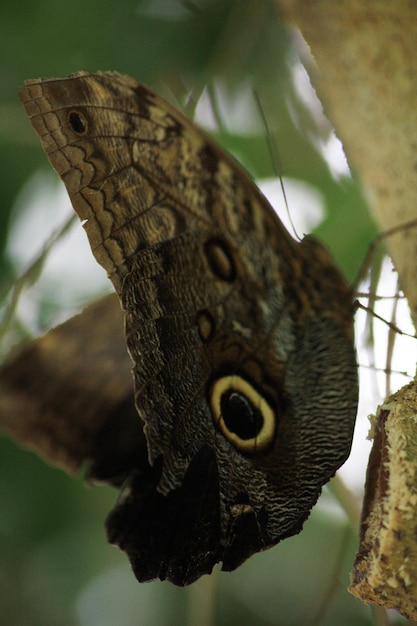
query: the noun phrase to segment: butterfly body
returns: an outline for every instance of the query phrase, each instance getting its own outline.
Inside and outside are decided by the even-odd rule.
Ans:
[[[66,79],[28,81],[22,92],[22,99],[51,162],[65,182],[74,207],[85,226],[95,258],[108,272],[125,311],[126,343],[132,359],[136,407],[143,422],[148,444],[149,466],[132,469],[131,485],[107,522],[110,538],[128,552],[137,577],[142,581],[157,576],[187,585],[222,559],[224,569],[233,569],[251,554],[299,531],[322,487],[345,460],[350,450],[358,393],[352,322],[352,293],[321,243],[308,236],[298,243],[291,238],[265,199],[238,166],[177,110],[134,80],[118,74],[81,72]]]

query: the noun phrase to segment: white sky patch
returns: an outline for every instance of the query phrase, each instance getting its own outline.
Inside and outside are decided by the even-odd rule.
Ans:
[[[330,123],[324,113],[322,105],[311,83],[310,78],[303,64],[299,61],[293,64],[292,71],[292,76],[294,85],[299,101],[310,113],[317,126],[317,133],[312,132],[298,121],[298,114],[290,102],[288,102],[289,109],[292,113],[293,120],[303,133],[307,133],[310,139],[324,159],[328,165],[333,177],[337,180],[344,176],[350,176],[350,170],[342,144],[331,127]]]
[[[30,177],[18,195],[12,215],[10,234],[9,232],[7,251],[9,256],[13,261],[22,271],[39,252],[53,234],[70,216],[68,196],[63,185],[53,172],[49,173],[44,170],[39,170]]]
[[[293,63],[291,70],[293,82],[299,100],[311,113],[319,126],[329,126],[329,122],[324,114],[322,105],[317,96],[316,92],[311,83],[310,78],[302,62],[298,60]]]
[[[347,176],[351,177],[351,173],[341,141],[337,138],[336,134],[332,131],[327,141],[321,141],[317,140],[315,143],[326,162],[334,179],[338,180],[343,177]]]
[[[279,180],[276,178],[271,179],[256,180],[258,186],[274,208],[281,221],[289,232],[293,235],[293,225],[294,225],[297,235],[301,237],[315,229],[324,220],[324,215],[323,196],[319,190],[305,182],[289,178],[283,178],[283,183],[288,204],[288,209],[287,209]]]
[[[243,84],[235,91],[229,92],[218,79],[213,86],[215,101],[222,127],[226,129],[232,129],[234,133],[248,136],[259,132],[261,121],[261,115],[256,103],[250,82]],[[212,95],[206,87],[202,93],[198,101],[195,112],[194,121],[199,125],[210,131],[219,131],[219,124],[214,113]]]
[[[34,286],[23,292],[19,300],[17,315],[28,328],[35,332],[40,301],[59,302],[63,310],[67,307],[73,311],[77,306],[81,307],[99,294],[111,291],[111,286],[104,271],[93,258],[86,234],[78,220],[72,227],[52,248],[46,257],[42,271]],[[42,170],[35,173],[28,181],[17,198],[8,239],[7,254],[14,264],[19,275],[31,265],[54,234],[58,232],[71,216],[73,211],[65,188],[54,173],[49,174]],[[58,318],[55,323],[63,320]]]

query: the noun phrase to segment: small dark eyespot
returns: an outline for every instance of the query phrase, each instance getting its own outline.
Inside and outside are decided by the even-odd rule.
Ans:
[[[87,130],[87,121],[85,117],[78,111],[71,110],[68,115],[68,120],[71,127],[74,132],[78,135],[84,135]]]
[[[215,322],[211,314],[207,310],[203,310],[198,312],[196,317],[196,321],[200,338],[205,343],[209,342],[212,338],[214,334],[215,330]]]
[[[208,240],[205,244],[205,251],[208,262],[213,273],[215,275],[222,280],[228,282],[232,282],[236,277],[236,269],[232,253],[224,241],[215,238]]]

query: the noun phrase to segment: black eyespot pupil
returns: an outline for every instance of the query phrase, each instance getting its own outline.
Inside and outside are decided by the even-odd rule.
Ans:
[[[243,440],[248,440],[256,437],[261,431],[263,424],[263,418],[261,412],[242,394],[232,389],[223,393],[220,404],[222,417],[225,424],[229,431],[234,433]]]
[[[73,131],[78,134],[82,134],[85,132],[86,128],[86,121],[84,117],[79,113],[75,111],[72,111],[69,115],[69,122]]]

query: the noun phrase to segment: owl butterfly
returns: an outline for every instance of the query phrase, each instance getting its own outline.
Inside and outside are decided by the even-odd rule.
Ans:
[[[167,579],[178,585],[190,584],[221,560],[223,570],[233,570],[252,554],[300,531],[322,488],[349,455],[357,404],[358,387],[352,323],[352,293],[324,247],[310,236],[297,243],[291,238],[266,200],[237,164],[180,112],[134,79],[115,73],[91,73],[83,71],[62,79],[27,80],[20,97],[53,167],[64,181],[74,208],[84,224],[95,258],[109,274],[124,312],[127,347],[132,360],[136,409],[144,424],[149,462],[139,459],[118,503],[107,520],[108,539],[126,551],[138,580]]]

